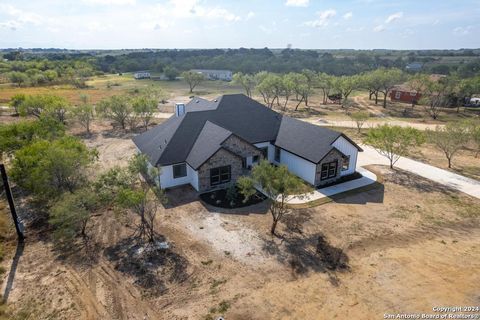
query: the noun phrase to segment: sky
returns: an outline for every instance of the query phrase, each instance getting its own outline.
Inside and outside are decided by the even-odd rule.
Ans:
[[[0,0],[0,48],[65,48],[69,49],[192,48],[283,48],[287,47],[309,49],[380,49],[451,49],[480,47],[480,0],[238,0],[234,1],[206,0],[6,0]]]

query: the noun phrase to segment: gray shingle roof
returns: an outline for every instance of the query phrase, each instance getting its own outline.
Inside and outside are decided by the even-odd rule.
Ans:
[[[186,161],[193,169],[197,169],[200,166],[206,161],[216,152],[222,147],[221,143],[227,139],[227,138],[233,133],[229,131],[208,121],[206,121],[188,156],[187,155]]]
[[[176,163],[187,162],[193,167],[200,165],[212,155],[222,146],[218,145],[232,133],[252,144],[262,142],[272,142],[280,147],[312,162],[317,163],[327,153],[332,149],[331,144],[342,134],[335,131],[303,122],[280,114],[249,98],[242,94],[223,95],[215,101],[209,101],[195,97],[186,106],[186,113],[179,117],[173,116],[165,122],[144,133],[134,137],[133,141],[142,153],[146,154],[153,165],[168,165]]]
[[[331,145],[342,133],[335,131],[286,116],[285,115],[282,119],[275,144],[283,149],[295,154],[312,162],[317,163],[332,149]]]

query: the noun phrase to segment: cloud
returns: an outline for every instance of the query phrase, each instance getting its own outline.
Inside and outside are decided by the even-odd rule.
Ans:
[[[80,0],[84,3],[90,5],[134,5],[136,4],[136,0]]]
[[[386,24],[388,24],[400,19],[403,17],[403,12],[399,12],[392,14],[390,16],[389,15],[385,21]]]
[[[0,4],[0,11],[11,17],[11,19],[0,23],[0,28],[6,28],[12,30],[16,30],[27,24],[38,26],[43,23],[43,18],[39,15],[35,13],[21,10],[11,5]]]
[[[352,18],[353,17],[353,13],[352,12],[348,12],[343,15],[343,19],[348,20]]]
[[[312,27],[324,27],[328,25],[329,24],[329,20],[336,16],[336,11],[332,9],[329,9],[325,11],[321,11],[317,12],[318,17],[316,20],[310,21],[305,22],[305,25]]]
[[[456,35],[462,36],[470,34],[473,27],[471,26],[467,26],[465,27],[457,27],[453,29],[453,33]]]
[[[383,32],[385,29],[386,28],[382,25],[378,25],[374,27],[373,30],[375,32]]]
[[[255,15],[255,13],[251,11],[249,12],[248,13],[245,19],[245,20],[249,20],[253,18]]]
[[[210,7],[202,5],[199,0],[171,0],[164,4],[158,4],[151,13],[151,14],[163,17],[168,17],[169,19],[190,18],[200,18],[224,20],[230,22],[240,21],[242,19],[233,13],[221,7]]]
[[[287,0],[285,4],[286,6],[299,7],[307,7],[309,4],[309,0]]]

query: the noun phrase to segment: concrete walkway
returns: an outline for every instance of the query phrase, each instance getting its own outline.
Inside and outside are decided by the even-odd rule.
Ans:
[[[407,158],[402,157],[396,162],[395,167],[408,171],[451,188],[465,193],[480,199],[480,181],[468,178],[424,163]],[[359,154],[357,166],[363,166],[371,164],[376,164],[389,165],[388,159],[382,156],[372,147],[365,145],[360,146],[365,150]]]
[[[415,128],[419,130],[427,130],[425,129],[434,130],[437,126],[437,124],[432,124],[418,123],[403,121],[387,118],[388,119],[370,120],[365,123],[362,128],[364,129],[371,128],[386,124],[393,125],[397,125],[403,127],[411,127]],[[340,120],[326,119],[312,118],[302,119],[302,120],[319,126],[353,128],[357,128],[356,122],[351,120]],[[443,124],[439,124],[439,126],[444,126]]]
[[[357,171],[362,174],[363,178],[356,179],[332,186],[320,189],[316,189],[310,193],[289,197],[286,202],[289,204],[301,204],[310,202],[331,196],[337,194],[356,189],[375,183],[377,180],[377,176],[373,173],[361,167],[357,167]]]

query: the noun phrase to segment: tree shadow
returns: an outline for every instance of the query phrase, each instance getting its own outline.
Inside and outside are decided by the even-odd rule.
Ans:
[[[107,259],[113,263],[116,270],[135,278],[135,284],[142,288],[146,294],[153,296],[158,296],[167,292],[170,284],[184,282],[188,277],[187,270],[188,264],[188,260],[170,248],[160,248],[154,244],[143,244],[135,238],[129,237],[110,247],[106,248],[104,252]]]
[[[454,189],[448,186],[440,184],[415,174],[410,173],[397,168],[392,172],[384,175],[384,180],[419,192],[424,192],[429,193],[436,192],[440,192],[448,195],[456,192]]]
[[[64,263],[69,264],[73,266],[80,267],[90,267],[98,263],[100,255],[102,251],[102,246],[91,238],[87,237],[88,238],[81,238],[75,239],[75,241],[70,243],[68,242],[66,243],[54,242],[53,250],[56,254],[56,259]]]
[[[3,296],[3,303],[6,303],[13,286],[13,284],[18,266],[20,258],[23,254],[25,245],[25,241],[19,241],[18,240],[15,254],[13,258],[6,284]]]
[[[332,246],[321,232],[305,236],[293,234],[284,235],[278,239],[267,240],[262,249],[269,254],[275,256],[278,262],[290,267],[294,276],[305,275],[311,272],[318,272],[327,273],[332,284],[338,285],[338,279],[335,275],[335,272],[344,272],[350,270],[349,263],[349,258],[345,252],[340,248]]]
[[[362,204],[364,205],[368,203],[384,203],[385,187],[382,183],[376,182],[359,190],[357,189],[349,191],[336,195],[331,196],[331,197],[335,203],[346,204]]]

